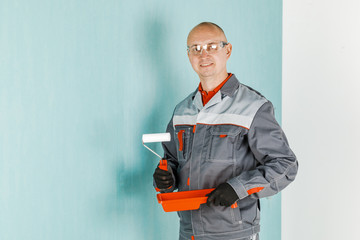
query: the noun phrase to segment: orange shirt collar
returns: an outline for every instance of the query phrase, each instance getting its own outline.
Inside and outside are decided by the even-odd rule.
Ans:
[[[202,88],[201,81],[199,84],[199,92],[201,93],[203,105],[204,107],[210,100],[222,87],[232,75],[232,73],[229,73],[227,78],[214,89],[214,90],[207,92]]]

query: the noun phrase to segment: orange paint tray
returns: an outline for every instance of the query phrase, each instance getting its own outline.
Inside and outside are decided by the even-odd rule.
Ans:
[[[177,192],[165,193],[157,194],[157,199],[158,201],[162,206],[165,212],[179,211],[192,210],[198,209],[200,208],[200,204],[206,203],[208,197],[205,195],[207,194],[214,190],[214,188],[210,189],[195,190]]]

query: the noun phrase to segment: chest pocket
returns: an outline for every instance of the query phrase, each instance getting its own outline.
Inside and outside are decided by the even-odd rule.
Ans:
[[[231,125],[214,125],[216,126],[211,126],[210,131],[210,135],[209,146],[208,150],[207,161],[218,161],[233,160],[234,156],[235,147],[242,136],[241,134],[243,130],[243,128],[237,126]]]
[[[185,161],[189,159],[191,155],[192,144],[193,136],[193,126],[176,126],[175,129],[175,135],[177,147],[178,159],[180,161]]]

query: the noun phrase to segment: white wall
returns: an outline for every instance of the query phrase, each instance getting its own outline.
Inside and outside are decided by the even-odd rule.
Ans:
[[[299,171],[297,179],[282,193],[282,240],[293,240],[316,239],[326,240],[351,239],[359,239],[360,217],[360,61],[360,1],[356,0],[291,0],[284,0],[283,5],[283,126],[291,145],[299,159]]]

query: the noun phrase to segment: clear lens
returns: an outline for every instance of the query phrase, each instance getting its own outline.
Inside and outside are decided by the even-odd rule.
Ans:
[[[208,53],[211,53],[209,54],[216,52],[217,51],[219,47],[218,46],[219,44],[212,43],[212,44],[207,45],[207,49],[206,49]]]
[[[203,45],[193,45],[192,47],[188,48],[189,53],[193,55],[200,55],[202,52],[202,50],[207,50],[205,51],[209,54],[213,54],[217,52],[218,50],[228,44],[224,42],[219,42],[217,43],[211,43]]]

